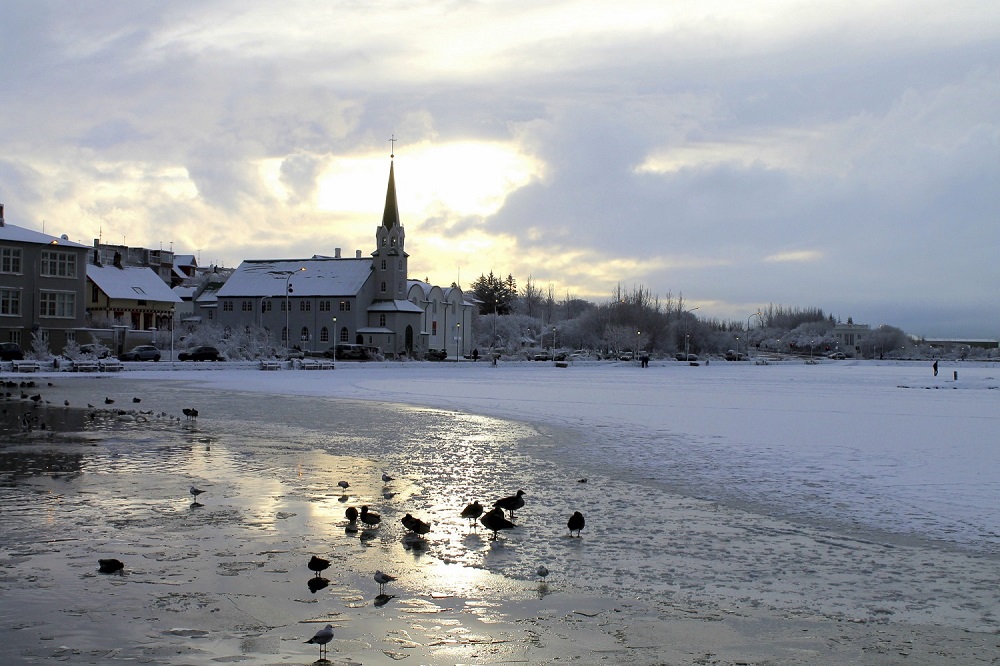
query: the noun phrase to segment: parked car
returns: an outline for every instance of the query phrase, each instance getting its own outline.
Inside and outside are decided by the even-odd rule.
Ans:
[[[159,361],[161,357],[161,351],[154,346],[150,345],[140,345],[135,347],[131,350],[123,353],[119,356],[119,360],[124,361]]]
[[[736,361],[743,360],[743,354],[731,349],[726,351],[724,358],[728,361]]]
[[[22,350],[18,344],[11,342],[6,342],[4,343],[0,343],[0,360],[6,361],[21,360],[24,358]]]
[[[848,357],[842,352],[831,352],[827,357],[834,360],[844,360]]]
[[[93,344],[85,344],[80,346],[80,353],[96,357],[102,359],[110,357],[110,351],[108,348],[101,345]]]
[[[675,354],[675,359],[679,361],[684,361],[693,362],[698,361],[698,355],[690,353],[686,354],[684,352],[680,352]]]
[[[447,352],[441,348],[441,350],[429,349],[426,354],[426,358],[429,360],[442,361],[447,359]]]
[[[618,355],[618,360],[623,361],[633,361],[633,356],[632,352],[623,352]]]
[[[363,345],[355,344],[339,344],[329,348],[324,353],[324,357],[333,358],[337,360],[367,360],[369,357],[367,350]]]
[[[209,346],[194,347],[182,352],[178,355],[178,359],[181,361],[193,360],[191,361],[220,361],[224,360],[216,348]]]

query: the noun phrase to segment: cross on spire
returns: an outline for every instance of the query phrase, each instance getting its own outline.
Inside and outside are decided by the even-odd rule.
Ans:
[[[396,140],[394,137],[394,134],[390,137],[391,151],[390,157],[394,159],[394,144]]]

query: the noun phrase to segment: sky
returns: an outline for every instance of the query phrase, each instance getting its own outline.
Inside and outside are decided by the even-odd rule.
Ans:
[[[616,286],[641,287],[662,299],[680,296],[703,317],[742,321],[767,304],[821,309],[844,321],[893,325],[925,337],[1000,338],[1000,219],[1000,4],[994,0],[950,2],[655,1],[341,2],[284,1],[62,2],[6,0],[0,8],[0,191],[7,222],[92,245],[94,239],[195,255],[200,263],[235,267],[243,260],[373,251],[392,153],[411,278],[465,286],[490,271],[565,297],[607,302]]]

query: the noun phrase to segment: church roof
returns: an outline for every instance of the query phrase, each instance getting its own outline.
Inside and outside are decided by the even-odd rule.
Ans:
[[[390,171],[382,223],[382,226],[387,229],[391,229],[395,226],[401,226],[399,216],[394,178],[394,166],[392,162],[390,164]]]
[[[369,312],[399,312],[424,313],[423,309],[407,300],[402,299],[398,300],[386,300],[376,301],[371,304],[368,309]]]
[[[296,297],[335,297],[339,296],[354,297],[359,293],[373,270],[372,259],[315,257],[310,259],[292,260],[247,260],[242,262],[218,293],[218,297],[247,297],[284,296],[287,275],[291,274],[292,295]]]

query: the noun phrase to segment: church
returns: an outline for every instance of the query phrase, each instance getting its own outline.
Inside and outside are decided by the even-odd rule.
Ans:
[[[295,347],[308,352],[320,353],[336,344],[355,344],[378,348],[386,358],[423,358],[429,350],[443,350],[448,359],[459,359],[472,353],[472,314],[475,307],[458,287],[443,288],[408,279],[405,232],[399,218],[393,164],[391,160],[383,217],[375,236],[375,250],[365,258],[358,249],[353,256],[343,256],[340,248],[336,248],[333,256],[315,255],[307,259],[245,260],[218,291],[215,320],[229,329],[257,326],[267,331],[270,345],[278,349]]]

